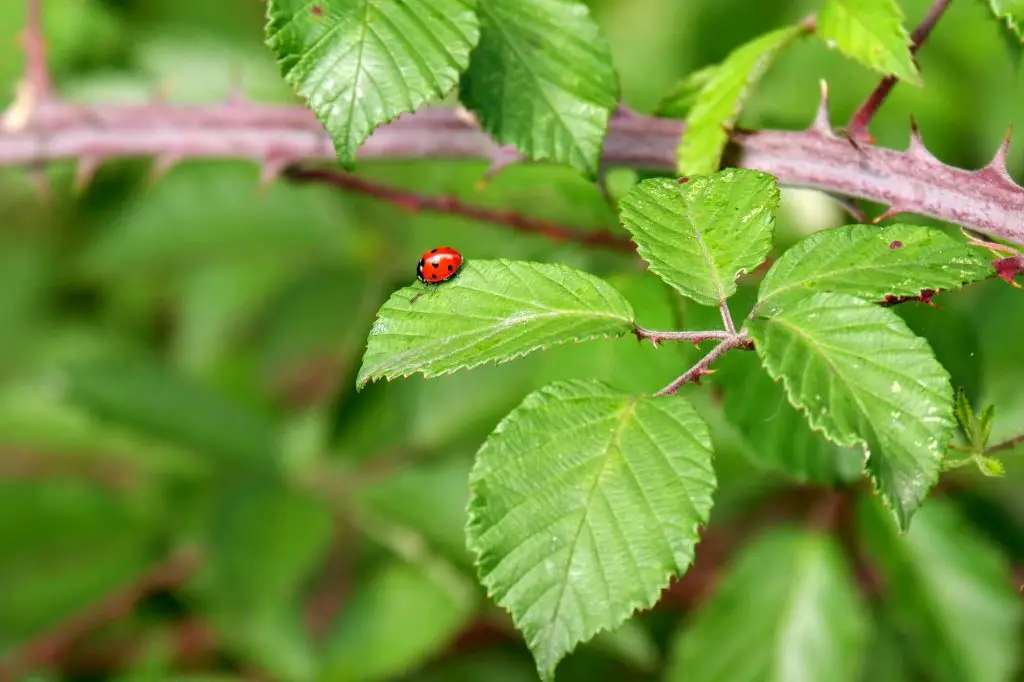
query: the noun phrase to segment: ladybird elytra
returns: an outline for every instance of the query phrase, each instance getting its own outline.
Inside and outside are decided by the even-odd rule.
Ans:
[[[437,284],[451,279],[459,272],[464,260],[459,252],[449,247],[438,247],[425,252],[417,263],[417,278],[427,284]]]

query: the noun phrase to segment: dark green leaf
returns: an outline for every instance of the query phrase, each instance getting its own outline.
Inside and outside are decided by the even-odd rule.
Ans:
[[[987,0],[987,4],[990,10],[995,17],[1003,21],[1008,29],[1013,33],[1019,44],[1024,41],[1024,0]]]
[[[914,335],[891,310],[845,294],[816,294],[789,306],[775,317],[750,321],[749,329],[759,355],[772,378],[782,381],[790,402],[805,413],[810,424],[834,442],[847,447],[862,445],[868,453],[867,469],[880,495],[888,503],[901,527],[906,528],[913,513],[937,479],[948,442],[954,428],[953,393],[948,376],[924,340]]]
[[[833,444],[821,433],[812,429],[804,415],[790,404],[781,385],[773,380],[764,369],[754,353],[729,353],[716,364],[716,372],[712,377],[713,383],[723,388],[724,410],[729,422],[744,438],[744,452],[753,463],[762,468],[780,472],[796,482],[828,485],[855,480],[862,474],[864,459],[862,452]]]
[[[667,682],[746,682],[810,680],[836,682],[856,682],[868,636],[868,620],[850,570],[834,540],[824,534],[779,530],[756,540],[738,556],[707,603],[680,632],[674,646],[673,659],[666,677]]]
[[[362,682],[390,680],[413,669],[445,648],[453,637],[466,626],[475,609],[474,593],[467,584],[466,589],[454,591],[436,582],[416,566],[395,561],[386,564],[368,581],[363,581],[335,623],[326,648],[320,679]]]
[[[120,358],[116,360],[100,360],[73,365],[67,370],[68,394],[70,401],[92,415],[153,438],[191,449],[215,459],[224,466],[262,468],[273,467],[278,435],[273,424],[210,389],[143,359]]]
[[[609,46],[585,4],[576,0],[479,0],[481,32],[479,43],[472,54],[469,69],[461,84],[461,101],[477,114],[482,126],[501,143],[511,145],[530,158],[569,164],[589,176],[595,177],[608,121],[617,103],[618,89]]]
[[[689,403],[679,396],[654,397],[626,395],[596,381],[559,382],[533,393],[502,422],[480,450],[472,474],[467,543],[478,557],[479,577],[497,603],[510,611],[533,653],[542,679],[550,682],[559,659],[598,632],[618,626],[636,609],[651,607],[672,576],[681,574],[691,563],[699,525],[706,523],[715,486],[708,429]]]
[[[457,84],[460,73],[468,66],[470,52],[480,36],[473,0],[273,0],[268,3],[267,43],[277,56],[283,77],[310,106],[331,135],[340,161],[351,164],[358,148],[376,127],[406,112],[414,111],[427,100],[445,95]]]
[[[858,513],[860,529],[871,559],[880,568],[885,588],[883,605],[891,611],[909,640],[905,655],[914,656],[927,673],[926,678],[938,682],[1009,682],[1021,663],[1020,629],[1024,622],[1024,605],[1011,579],[1010,570],[999,550],[970,527],[949,501],[935,499],[919,511],[907,535],[900,535],[878,505],[865,497]]]

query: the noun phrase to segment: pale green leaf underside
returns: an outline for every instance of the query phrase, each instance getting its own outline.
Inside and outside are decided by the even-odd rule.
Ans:
[[[924,339],[915,336],[893,311],[845,294],[819,293],[788,306],[772,318],[751,320],[747,326],[763,364],[773,378],[782,380],[791,403],[804,411],[811,426],[839,444],[850,447],[861,443],[871,452],[866,467],[880,495],[891,508],[900,526],[906,528],[912,515],[938,477],[941,463],[954,427],[953,394],[948,375]]]
[[[640,256],[648,262],[652,271],[683,294],[703,305],[716,306],[735,292],[737,275],[752,270],[764,260],[771,247],[774,217],[780,196],[775,177],[757,171],[741,169],[727,169],[713,175],[696,177],[683,184],[667,178],[648,179],[636,186],[620,203],[621,221],[632,235]]]
[[[868,619],[848,565],[835,541],[825,534],[780,530],[755,540],[739,554],[709,601],[683,629],[675,643],[666,682],[784,682],[807,681],[854,682],[858,679],[868,633]]]
[[[984,279],[994,272],[983,251],[938,229],[919,225],[895,224],[884,227],[868,225],[851,225],[812,234],[785,252],[767,273],[759,289],[759,307],[769,303],[776,306],[818,292],[844,293],[875,301],[882,301],[888,295],[899,296],[916,295],[925,289],[958,289],[965,283]]]
[[[574,0],[479,0],[481,36],[460,87],[462,103],[478,115],[483,128],[501,143],[511,145],[531,159],[569,164],[589,176],[595,176],[608,121],[617,104],[618,87],[609,45],[585,4]]]
[[[557,662],[581,642],[620,624],[638,608],[652,607],[671,577],[683,573],[692,561],[700,524],[707,522],[715,484],[709,431],[688,401],[678,396],[632,396],[595,381],[558,382],[533,393],[500,423],[479,452],[470,478],[472,493],[467,530],[468,544],[477,556],[480,579],[498,604],[509,610],[532,651],[542,678],[551,681]]]
[[[896,0],[826,0],[817,16],[817,32],[821,39],[847,56],[884,75],[893,75],[900,79],[921,86],[920,75],[910,52],[910,38],[902,24],[903,14]]]
[[[1024,0],[988,0],[987,4],[995,17],[1001,19],[1018,40],[1024,41],[1024,8]]]
[[[712,173],[718,169],[721,155],[728,140],[729,133],[751,87],[767,69],[778,52],[804,31],[799,25],[769,32],[741,46],[729,54],[723,62],[712,69],[697,72],[694,80],[702,85],[686,115],[687,126],[677,151],[677,173],[686,176]],[[668,105],[670,110],[677,108],[693,95],[686,83],[677,95],[678,103]]]
[[[922,668],[923,678],[937,682],[1005,682],[1015,678],[1014,672],[1019,670],[1024,650],[1020,645],[1020,633],[1024,618],[1024,605],[1001,550],[979,534],[949,500],[932,499],[918,513],[907,535],[898,535],[879,507],[866,497],[857,511],[863,543],[873,563],[880,569],[885,587],[884,604],[903,625],[903,633]]]
[[[407,376],[417,372],[428,378],[489,362],[503,362],[553,344],[624,334],[632,329],[633,309],[615,288],[593,275],[562,265],[503,260],[469,260],[455,278],[432,288],[420,283],[397,290],[381,308],[369,336],[368,345],[357,380],[358,387],[375,379]]]
[[[267,42],[276,55],[285,80],[307,101],[332,138],[340,161],[350,165],[360,145],[377,126],[448,92],[457,84],[460,73],[467,68],[471,50],[479,38],[479,25],[472,0],[271,0],[268,5]]]

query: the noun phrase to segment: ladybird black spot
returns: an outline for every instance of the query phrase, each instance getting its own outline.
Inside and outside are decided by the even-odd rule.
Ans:
[[[436,257],[432,260],[431,265],[435,268],[436,268],[440,266],[440,257]]]
[[[436,248],[435,248],[431,250],[430,253],[435,253],[439,250]]]
[[[453,266],[448,264],[447,269],[449,272],[453,271]]]

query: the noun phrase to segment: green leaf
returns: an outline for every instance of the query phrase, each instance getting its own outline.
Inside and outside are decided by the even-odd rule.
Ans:
[[[585,4],[576,0],[479,0],[481,35],[460,88],[463,105],[477,113],[482,127],[501,143],[511,145],[533,160],[548,160],[571,165],[590,177],[596,176],[604,136],[611,115],[617,105],[618,87],[609,45]]]
[[[923,290],[957,290],[965,283],[984,279],[993,273],[992,265],[980,249],[974,248],[938,229],[919,225],[896,224],[888,226],[852,225],[817,232],[805,238],[784,253],[773,265],[761,283],[758,307],[769,303],[779,306],[817,292],[837,292],[882,302],[886,296],[917,296]]]
[[[469,63],[469,55],[480,34],[473,0],[271,0],[268,5],[267,43],[276,54],[283,77],[309,105],[332,137],[340,162],[350,166],[358,148],[376,127],[451,91]]]
[[[675,94],[675,100],[667,105],[668,111],[677,111],[691,99],[693,86],[700,82],[701,87],[686,115],[686,128],[677,150],[677,171],[679,175],[688,176],[713,173],[718,170],[721,156],[729,138],[729,133],[752,86],[768,68],[779,51],[805,32],[801,26],[793,26],[766,33],[734,50],[720,65],[696,72]]]
[[[901,527],[906,528],[912,515],[938,477],[945,450],[954,430],[953,393],[946,370],[938,363],[926,341],[914,335],[893,311],[845,294],[820,293],[793,304],[774,317],[752,320],[748,326],[759,356],[772,377],[783,382],[790,402],[805,413],[811,426],[846,448],[861,444],[869,454],[866,467],[879,493],[890,507]]]
[[[37,480],[0,480],[0,582],[4,594],[0,601],[0,660],[14,646],[55,626],[97,603],[126,584],[140,578],[159,558],[153,554],[157,533],[146,525],[137,510],[109,493],[86,481],[64,476]],[[17,454],[12,451],[4,454],[16,467]]]
[[[715,385],[722,387],[724,411],[729,423],[744,437],[744,453],[751,462],[763,469],[780,472],[795,482],[828,485],[856,480],[863,474],[864,458],[860,452],[838,446],[810,427],[804,415],[788,402],[782,386],[770,378],[754,353],[729,353],[716,364],[716,372],[711,378]]]
[[[954,401],[954,415],[959,426],[969,442],[973,445],[977,443],[977,436],[975,419],[972,407],[968,398],[964,390],[960,387],[956,393]]]
[[[416,566],[396,561],[386,564],[356,590],[334,625],[326,647],[320,679],[347,682],[364,682],[394,679],[415,668],[440,651],[467,625],[475,609],[472,590],[454,592],[444,588]]]
[[[657,116],[669,118],[685,118],[697,101],[702,91],[714,76],[719,67],[716,63],[690,73],[669,92],[663,99],[657,110]]]
[[[491,362],[507,361],[553,344],[622,335],[632,329],[633,311],[630,305],[614,288],[593,275],[557,264],[502,260],[467,261],[455,279],[434,288],[420,283],[397,290],[381,308],[370,332],[368,345],[356,383],[360,388],[373,379],[403,377],[418,372],[428,378]]]
[[[977,421],[977,432],[979,449],[984,450],[988,445],[990,438],[992,422],[994,418],[995,409],[995,405],[989,404],[982,412]]]
[[[1001,551],[970,526],[951,502],[941,499],[932,500],[918,512],[913,526],[905,536],[899,535],[878,505],[864,497],[858,511],[859,526],[868,555],[880,571],[885,592],[881,601],[893,614],[908,641],[904,646],[904,656],[913,657],[926,673],[925,678],[937,682],[1005,682],[1012,679],[1021,662],[1020,629],[1024,621],[1024,607]]]
[[[208,556],[201,579],[213,609],[222,620],[231,624],[234,629],[258,625],[262,619],[273,616],[296,597],[299,587],[318,564],[329,545],[333,526],[330,509],[323,503],[300,491],[287,488],[275,480],[232,484],[217,500],[207,538]]]
[[[1018,42],[1024,42],[1024,25],[1022,25],[1024,18],[1024,0],[987,0],[987,4],[990,10],[995,17],[1003,21],[1006,26],[1012,33]]]
[[[736,291],[735,279],[742,273],[751,271],[764,260],[770,250],[776,210],[781,197],[774,177],[754,170],[727,169],[713,175],[693,178],[683,184],[667,178],[648,179],[636,186],[621,202],[621,222],[631,233],[641,255],[649,264],[652,271],[683,294],[703,305],[717,306]]]
[[[729,568],[716,592],[677,636],[666,682],[760,682],[766,680],[828,680],[832,682],[856,682],[868,637],[868,619],[849,567],[834,539],[820,533],[776,530],[745,547]]]
[[[467,479],[471,463],[459,459],[423,464],[375,481],[367,481],[353,491],[353,502],[362,514],[371,515],[380,520],[413,530],[434,548],[444,551],[445,555],[469,568],[472,562],[465,546],[466,503],[468,499]]]
[[[920,87],[922,83],[910,51],[910,38],[902,24],[903,14],[896,0],[826,0],[817,16],[817,35],[830,46],[870,68],[885,75],[891,75]]]
[[[123,357],[78,363],[69,367],[65,375],[69,401],[91,415],[131,429],[135,432],[215,458],[221,465],[235,467],[268,468],[273,466],[278,436],[276,427],[260,415],[232,402],[216,392],[144,359]]]
[[[515,625],[524,634],[543,680],[552,681],[557,663],[579,643],[620,624],[635,610],[652,606],[671,577],[679,575],[691,564],[699,526],[707,522],[716,483],[711,463],[711,442],[707,427],[687,401],[679,396],[632,396],[595,381],[558,382],[533,393],[500,423],[479,452],[470,480],[471,496],[467,534],[469,548],[477,555],[480,579],[497,603],[510,611]]]

